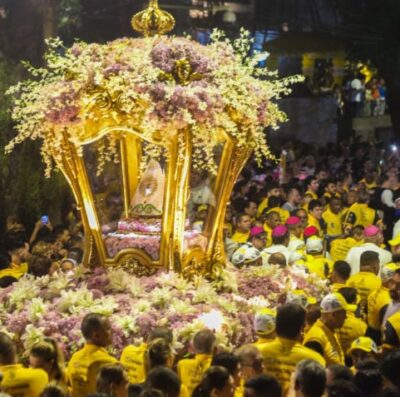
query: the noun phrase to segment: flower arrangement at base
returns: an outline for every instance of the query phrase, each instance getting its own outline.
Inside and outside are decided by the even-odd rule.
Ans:
[[[254,341],[253,324],[254,314],[263,307],[273,308],[286,299],[286,294],[301,289],[309,296],[319,300],[327,288],[325,282],[304,273],[293,273],[291,269],[281,269],[273,267],[267,269],[263,268],[247,268],[239,271],[224,269],[211,282],[199,276],[190,281],[175,273],[160,272],[153,276],[138,278],[127,273],[121,269],[107,271],[103,268],[97,268],[93,271],[78,267],[74,276],[59,274],[37,278],[27,275],[11,286],[0,291],[0,330],[13,335],[19,344],[21,351],[25,351],[44,336],[52,336],[59,342],[67,358],[82,345],[83,341],[80,330],[80,325],[85,313],[96,312],[110,316],[113,332],[113,339],[112,353],[118,356],[126,345],[133,343],[140,343],[156,325],[167,325],[172,329],[176,348],[186,348],[194,333],[205,327],[215,329],[219,343],[227,348],[233,348]]]
[[[26,65],[34,79],[24,81],[9,89],[8,93],[14,97],[13,117],[18,133],[5,149],[9,152],[17,144],[29,138],[42,140],[42,156],[47,168],[47,176],[53,167],[53,160],[57,163],[62,162],[62,146],[66,139],[75,144],[82,138],[82,126],[89,122],[96,125],[102,116],[101,112],[107,112],[116,123],[139,130],[148,141],[144,154],[150,157],[158,157],[164,150],[150,142],[167,143],[182,130],[189,130],[193,147],[193,164],[195,168],[215,172],[214,149],[221,141],[221,130],[238,140],[238,145],[254,149],[255,156],[259,161],[263,156],[272,157],[264,138],[265,127],[275,127],[287,118],[274,101],[290,92],[288,86],[302,79],[298,75],[280,80],[265,68],[258,68],[259,57],[249,57],[251,40],[249,32],[242,30],[240,38],[231,42],[219,31],[213,32],[211,44],[205,46],[186,38],[161,36],[149,37],[139,39],[123,38],[104,44],[77,42],[70,48],[65,48],[59,39],[47,39],[48,50],[45,68],[36,68]],[[98,145],[99,171],[112,157],[116,161],[116,141],[110,135],[106,141]]]

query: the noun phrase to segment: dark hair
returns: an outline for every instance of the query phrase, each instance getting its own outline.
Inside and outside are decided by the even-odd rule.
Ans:
[[[320,201],[318,200],[311,200],[309,203],[308,208],[309,212],[313,211],[314,209],[318,207],[322,207],[322,205]]]
[[[272,244],[279,245],[279,244],[283,244],[289,239],[290,235],[289,231],[288,231],[282,236],[273,236],[272,234]]]
[[[350,276],[351,272],[351,268],[349,264],[345,261],[341,260],[339,260],[335,262],[333,267],[333,271],[337,273],[342,279],[347,280]]]
[[[208,329],[204,329],[199,331],[195,334],[193,341],[193,346],[196,352],[197,353],[208,354],[212,354],[216,339],[214,332]]]
[[[251,379],[245,383],[244,387],[252,389],[254,392],[255,397],[282,397],[282,389],[280,384],[274,376],[263,374]]]
[[[282,203],[282,201],[280,197],[274,196],[270,196],[268,200],[268,208],[271,208],[280,207],[280,206]]]
[[[77,247],[74,247],[68,250],[67,258],[69,259],[72,259],[76,261],[79,265],[82,261],[84,252],[83,251],[83,250]]]
[[[153,340],[148,344],[147,349],[146,356],[147,366],[149,370],[153,369],[154,367],[161,366],[165,366],[168,360],[172,355],[172,349],[170,343],[166,339],[162,338],[158,338]]]
[[[354,377],[354,382],[361,392],[363,397],[365,396],[369,396],[373,397],[379,395],[379,394],[383,387],[383,379],[381,374],[378,369],[365,369],[361,370],[357,370],[357,371]]]
[[[33,244],[37,244],[38,242],[42,241],[46,243],[53,244],[56,240],[56,238],[52,231],[45,225],[44,225],[42,226],[41,226],[36,235],[36,236],[35,240]]]
[[[360,267],[369,266],[375,265],[375,264],[379,263],[379,255],[377,252],[373,251],[364,251],[366,252],[362,252],[360,258]]]
[[[327,367],[328,370],[332,373],[334,381],[339,380],[343,380],[352,382],[354,377],[354,376],[351,370],[347,366],[338,364],[332,364]]]
[[[0,278],[0,288],[6,288],[13,284],[13,283],[17,281],[17,279],[11,276],[5,276]]]
[[[43,390],[40,394],[40,397],[68,397],[68,394],[65,389],[53,383],[49,383]]]
[[[348,304],[355,304],[357,301],[357,291],[355,288],[349,287],[342,287],[344,288],[340,288],[338,291],[345,299]]]
[[[65,225],[61,224],[57,224],[59,225],[54,226],[53,231],[53,233],[56,238],[63,233],[64,233],[65,230],[69,230],[68,229]]]
[[[27,240],[26,235],[24,231],[11,231],[6,234],[5,239],[5,248],[10,252],[12,252],[16,250],[24,247],[27,242]]]
[[[284,305],[277,308],[277,312],[276,321],[276,331],[277,335],[284,338],[293,339],[297,338],[301,332],[305,323],[306,313],[305,309],[299,305],[294,303],[288,303]]]
[[[304,185],[307,189],[309,185],[310,185],[312,181],[317,180],[317,177],[313,175],[309,175],[304,181]]]
[[[142,392],[143,392],[144,388],[143,384],[129,384],[128,387],[128,397],[139,397]]]
[[[236,224],[237,224],[241,222],[243,217],[248,216],[249,216],[248,214],[244,213],[240,213],[236,215],[235,218]]]
[[[85,339],[89,339],[92,337],[93,333],[99,330],[103,327],[103,323],[106,317],[104,315],[96,313],[88,313],[83,319],[81,325],[81,331]]]
[[[310,359],[300,361],[297,365],[296,370],[296,379],[295,381],[296,385],[296,389],[300,389],[302,393],[305,397],[321,397],[324,393],[326,382],[326,373],[325,369],[322,365],[315,361]]]
[[[368,192],[360,191],[358,195],[358,203],[369,203],[370,199],[370,194]]]
[[[211,366],[204,374],[202,379],[199,385],[194,389],[192,393],[192,397],[210,397],[211,393],[213,389],[222,390],[229,381],[230,377],[230,373],[226,368],[219,366]]]
[[[361,397],[363,396],[360,391],[356,386],[356,385],[351,382],[344,380],[338,380],[331,383],[333,384],[328,385],[327,390],[328,397]]]
[[[381,362],[380,371],[384,378],[388,379],[390,382],[398,387],[400,386],[400,378],[399,374],[400,362],[400,350],[397,350],[390,352],[383,358]]]
[[[177,374],[170,369],[165,367],[156,367],[149,372],[146,379],[146,388],[151,388],[160,390],[165,396],[172,397],[178,397],[180,392],[181,382]]]
[[[47,363],[52,363],[52,369],[54,373],[54,378],[58,381],[63,380],[64,376],[64,358],[62,352],[54,339],[49,337],[45,337],[43,341],[35,344],[30,351],[30,355],[41,358]]]
[[[165,339],[168,343],[172,343],[173,339],[173,335],[171,329],[167,327],[163,326],[158,326],[154,328],[153,328],[150,333],[148,338],[148,342],[149,342],[155,339],[161,338]]]
[[[161,390],[153,388],[144,388],[139,395],[139,397],[163,397],[166,395]]]
[[[350,235],[354,237],[357,234],[362,234],[364,230],[364,227],[361,225],[358,225],[354,226],[351,230]]]
[[[110,365],[106,365],[101,368],[97,377],[96,386],[96,391],[99,393],[103,393],[109,395],[107,396],[112,396],[112,385],[117,385],[126,380],[123,367],[119,364],[112,364]]]
[[[10,266],[11,262],[11,258],[9,254],[6,252],[1,251],[0,254],[0,270],[2,270],[6,269]]]
[[[211,366],[219,366],[223,367],[227,369],[232,376],[238,368],[239,364],[239,358],[235,355],[232,353],[226,352],[222,352],[217,354],[213,357],[211,364]]]
[[[49,274],[49,271],[51,267],[52,263],[51,259],[44,255],[32,255],[28,263],[28,272],[36,277],[41,277]]]
[[[3,365],[13,364],[16,354],[16,349],[14,344],[10,337],[6,334],[2,332],[0,332],[0,358],[1,362],[0,363]]]

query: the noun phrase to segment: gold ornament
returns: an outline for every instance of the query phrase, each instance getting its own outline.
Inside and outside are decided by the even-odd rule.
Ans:
[[[147,37],[166,34],[174,29],[175,23],[173,16],[169,13],[160,9],[158,5],[158,0],[150,0],[148,8],[144,10],[133,16],[131,22],[132,28]]]

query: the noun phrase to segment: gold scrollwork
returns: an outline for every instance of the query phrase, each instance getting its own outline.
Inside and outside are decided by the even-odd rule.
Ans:
[[[176,61],[172,73],[160,72],[158,79],[161,81],[166,81],[175,82],[183,86],[189,85],[191,82],[200,80],[204,77],[201,73],[193,72],[192,67],[187,59],[181,59]]]
[[[146,277],[154,275],[157,271],[159,269],[155,268],[150,268],[144,265],[143,265],[136,259],[132,256],[125,256],[118,262],[118,267],[121,268],[127,272],[127,273],[132,274],[139,277]]]
[[[185,278],[190,279],[196,276],[201,275],[207,276],[207,258],[205,253],[200,249],[193,249],[188,254],[184,255],[183,261],[182,273]]]

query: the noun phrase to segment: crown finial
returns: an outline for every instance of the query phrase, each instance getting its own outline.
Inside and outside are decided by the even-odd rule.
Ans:
[[[172,15],[169,13],[160,9],[158,4],[158,0],[150,0],[147,9],[144,10],[133,16],[131,22],[133,29],[143,34],[147,37],[151,37],[157,35],[161,35],[167,33],[173,29],[175,25],[175,21]]]

